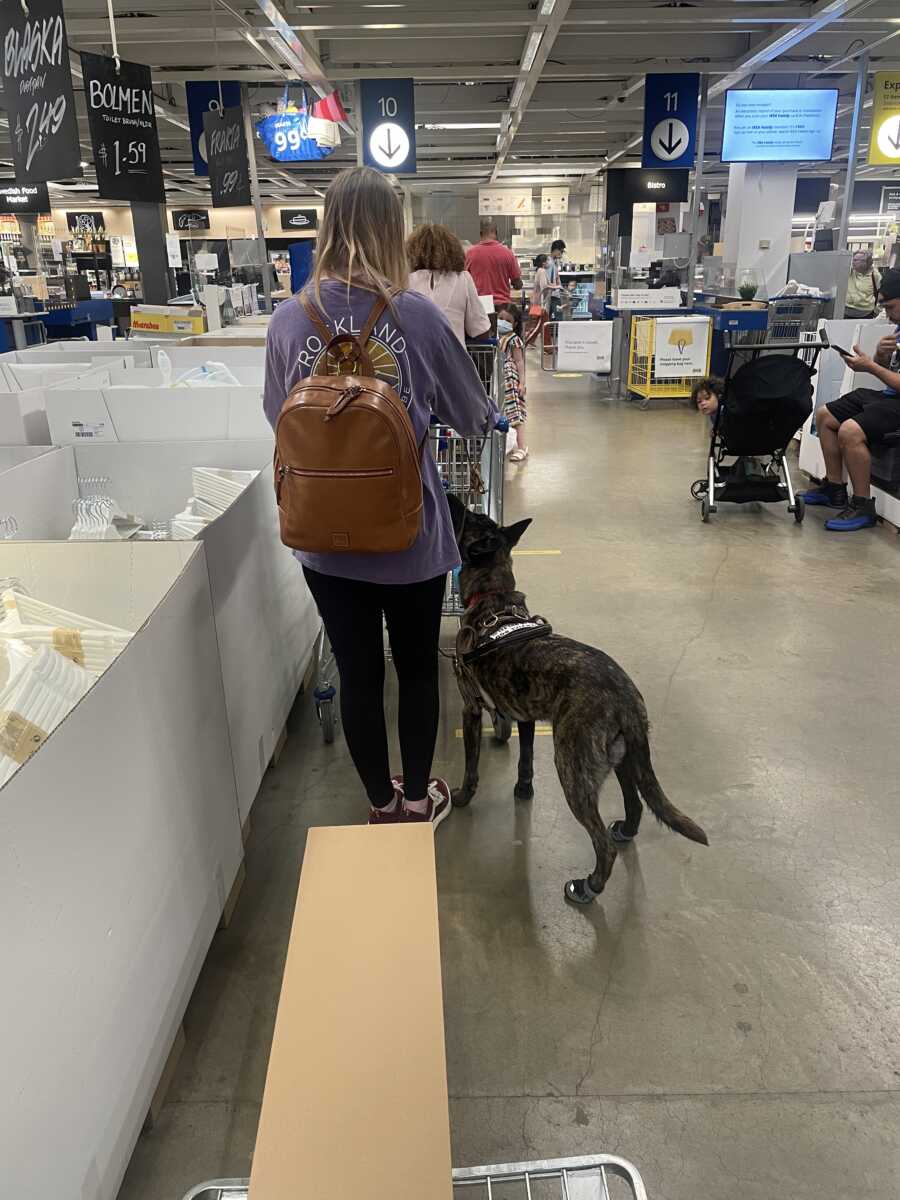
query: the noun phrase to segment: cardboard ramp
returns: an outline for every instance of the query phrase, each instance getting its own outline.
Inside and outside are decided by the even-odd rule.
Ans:
[[[317,828],[309,832],[277,1016],[250,1183],[250,1200],[294,1200],[299,1196],[386,1200],[452,1200],[451,1166],[433,834],[430,824],[417,826]]]

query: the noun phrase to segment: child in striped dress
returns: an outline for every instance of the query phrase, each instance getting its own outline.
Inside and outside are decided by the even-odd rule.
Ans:
[[[507,303],[500,306],[497,311],[497,330],[503,369],[503,394],[502,413],[508,420],[516,435],[516,445],[509,456],[511,461],[522,462],[528,457],[528,449],[525,439],[526,402],[525,363],[524,344],[522,338],[522,316],[518,305]]]

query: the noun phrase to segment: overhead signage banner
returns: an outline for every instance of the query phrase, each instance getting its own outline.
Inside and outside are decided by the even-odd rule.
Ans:
[[[118,67],[113,58],[82,51],[81,58],[86,106],[99,194],[104,199],[164,201],[165,196],[150,67],[120,60]]]
[[[360,107],[364,164],[381,171],[402,174],[416,174],[415,110],[413,78],[400,79],[364,79],[360,81]]]
[[[299,230],[313,230],[317,228],[318,218],[317,209],[281,209],[280,214],[281,230],[295,232]]]
[[[203,177],[208,175],[207,153],[203,122],[204,114],[209,111],[218,113],[224,108],[240,106],[241,102],[240,83],[233,81],[221,82],[221,100],[219,82],[195,81],[188,81],[185,86],[195,175]]]
[[[179,231],[210,230],[210,220],[208,210],[202,209],[174,209],[171,214],[173,230]]]
[[[480,216],[508,215],[517,216],[533,216],[532,187],[481,187],[478,194]]]
[[[8,122],[16,180],[22,184],[81,177],[81,156],[66,33],[61,0],[31,0],[26,4],[7,0],[0,15],[0,40],[2,44],[0,67],[3,89],[3,106]]]
[[[870,142],[868,161],[870,165],[900,165],[900,72],[876,72],[872,97],[873,103]]]
[[[16,213],[37,214],[51,212],[47,184],[18,185],[14,180],[0,180],[0,213]]]
[[[689,168],[694,165],[700,79],[699,73],[667,74],[646,74],[645,81],[644,118],[642,148],[642,167],[658,169]]]
[[[98,211],[72,212],[66,211],[66,219],[69,230],[77,236],[84,237],[91,237],[103,234],[105,229],[103,213]]]
[[[204,114],[204,129],[208,161],[212,205],[216,207],[238,207],[251,205],[252,200],[247,149],[242,108],[238,106],[226,109],[222,115],[209,111]]]
[[[566,185],[556,187],[543,187],[541,191],[541,212],[545,214],[567,214],[569,202],[569,189]]]

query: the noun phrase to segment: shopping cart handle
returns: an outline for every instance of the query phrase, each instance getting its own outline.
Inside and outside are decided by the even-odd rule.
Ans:
[[[504,416],[500,416],[495,425],[496,430],[502,433],[507,433],[510,427],[508,419]]]

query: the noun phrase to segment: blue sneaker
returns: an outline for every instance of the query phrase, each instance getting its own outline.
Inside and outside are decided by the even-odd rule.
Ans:
[[[806,505],[810,506],[823,506],[839,508],[846,508],[848,504],[848,495],[845,483],[837,484],[825,480],[818,486],[800,494]]]
[[[875,526],[877,521],[874,498],[865,499],[854,496],[851,500],[850,505],[842,510],[837,516],[825,522],[825,529],[832,531],[852,532]]]

